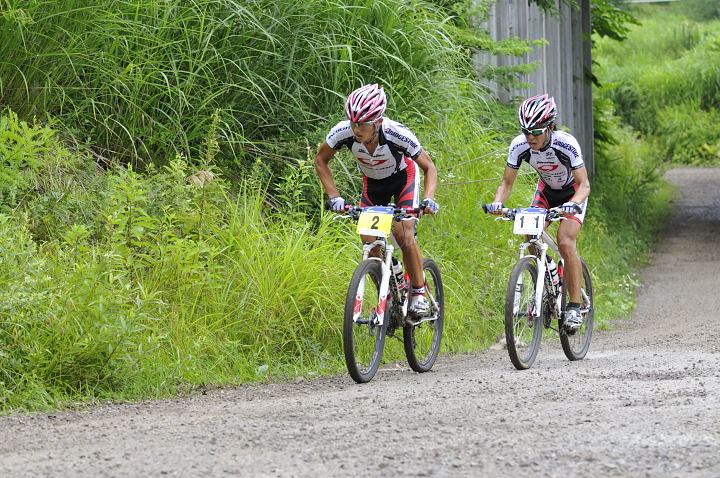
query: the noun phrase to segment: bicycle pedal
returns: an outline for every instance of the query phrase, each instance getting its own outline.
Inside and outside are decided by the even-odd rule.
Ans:
[[[422,322],[426,321],[428,317],[427,316],[409,315],[408,315],[405,320],[405,325],[409,325],[416,326],[420,325]]]
[[[420,322],[419,318],[412,318],[408,317],[405,321],[405,325],[408,326],[415,326],[419,324]]]

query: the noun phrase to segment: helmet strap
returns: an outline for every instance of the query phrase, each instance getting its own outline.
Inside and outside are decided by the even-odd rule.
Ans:
[[[552,123],[547,126],[546,131],[546,140],[544,144],[541,149],[545,149],[549,144],[551,139],[552,133],[554,130],[554,123]]]

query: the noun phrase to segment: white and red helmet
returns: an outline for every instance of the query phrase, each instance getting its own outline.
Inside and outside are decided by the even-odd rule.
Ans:
[[[375,121],[381,117],[386,108],[386,96],[382,88],[375,84],[370,84],[361,87],[352,92],[348,97],[345,104],[345,110],[348,120],[355,123],[361,123]]]
[[[528,129],[542,128],[547,126],[551,123],[555,122],[557,113],[556,104],[553,97],[549,97],[547,93],[527,98],[520,106],[518,112],[519,123],[521,128]]]

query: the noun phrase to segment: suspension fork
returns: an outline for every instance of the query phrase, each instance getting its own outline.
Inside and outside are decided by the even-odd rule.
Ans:
[[[545,287],[546,261],[546,257],[548,248],[548,244],[539,239],[535,238],[520,245],[520,258],[530,256],[535,258],[536,262],[537,274],[535,288],[535,292],[533,312],[533,316],[536,318],[540,318],[542,310],[542,300]],[[527,250],[531,245],[535,246],[537,252],[538,250],[540,255],[530,254],[526,254]]]
[[[383,239],[380,239],[363,245],[363,261],[369,259],[378,261],[381,265],[381,278],[379,290],[379,300],[376,313],[377,321],[377,325],[381,326],[384,324],[387,310],[387,301],[389,294],[389,286],[391,270],[392,256],[394,250],[394,246]],[[358,293],[356,297],[356,302],[353,319],[356,323],[361,313],[361,303],[364,293],[367,277],[363,277],[358,289]],[[385,258],[370,257],[370,251],[376,247],[380,247],[384,252]]]

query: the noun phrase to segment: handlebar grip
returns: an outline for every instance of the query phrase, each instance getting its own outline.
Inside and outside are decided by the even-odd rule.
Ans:
[[[486,203],[482,203],[482,208],[485,213],[488,213],[488,205]]]

